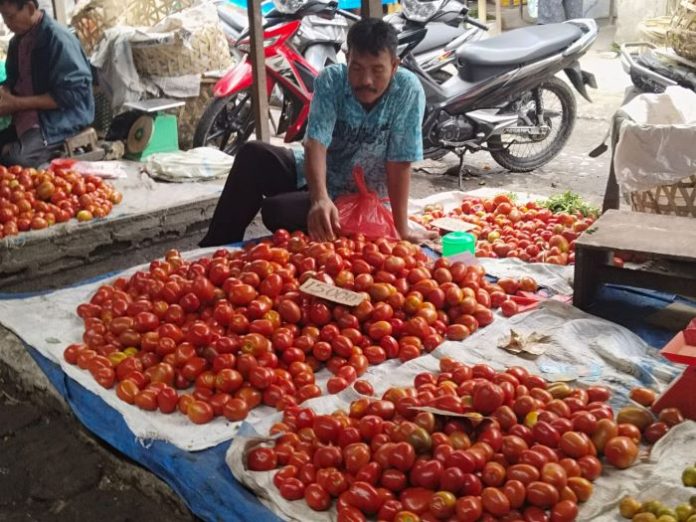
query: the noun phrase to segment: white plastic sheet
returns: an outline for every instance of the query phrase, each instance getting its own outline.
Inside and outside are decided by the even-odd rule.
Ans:
[[[208,147],[201,147],[190,150],[167,153],[157,153],[147,157],[144,168],[151,177],[162,180],[176,182],[198,181],[218,178],[227,176],[232,166],[233,158],[220,150]]]
[[[371,382],[378,397],[390,387],[411,385],[415,376],[422,371],[438,372],[440,358],[447,356],[469,364],[485,362],[499,370],[512,365],[519,365],[552,381],[562,378],[576,378],[581,385],[601,384],[612,389],[615,397],[614,406],[626,403],[629,390],[637,385],[646,385],[661,391],[679,370],[667,364],[637,336],[623,327],[590,315],[570,306],[548,301],[540,309],[508,319],[497,317],[493,323],[462,342],[446,342],[433,352],[403,364],[393,360],[369,369],[363,378]],[[607,465],[596,486],[597,496],[581,508],[578,521],[611,521],[620,519],[614,512],[621,491],[641,496],[644,485],[674,485],[680,474],[664,462],[696,452],[696,425],[689,423],[671,433],[657,446],[649,462],[625,473]],[[244,469],[244,456],[248,448],[268,439],[263,437],[273,424],[280,421],[282,415],[274,414],[250,425],[245,435],[234,438],[226,456],[226,461],[234,476],[257,494],[262,502],[284,519],[294,521],[335,521],[335,509],[325,513],[317,513],[310,510],[303,501],[288,502],[281,497],[272,482],[273,472],[252,472]],[[499,340],[509,333],[511,328],[525,336],[535,331],[551,336],[551,344],[547,352],[535,359],[519,357],[497,347]],[[337,395],[320,397],[307,402],[317,413],[324,414],[346,408],[358,395],[352,388]]]
[[[24,299],[0,300],[0,323],[52,362],[60,366],[66,375],[104,400],[106,404],[122,414],[130,430],[145,444],[153,440],[167,441],[184,450],[195,451],[207,449],[233,437],[241,423],[228,422],[225,418],[217,418],[205,425],[194,425],[184,416],[178,413],[168,415],[157,412],[145,412],[118,399],[114,390],[107,390],[98,385],[88,372],[66,362],[62,353],[69,344],[82,342],[83,323],[76,313],[76,308],[80,303],[87,302],[105,280]],[[276,410],[267,407],[255,408],[249,419],[259,421]],[[205,255],[211,255],[217,248],[195,250],[185,255],[188,260]],[[108,280],[121,276],[128,277],[137,271],[147,269],[147,265],[141,265],[118,274]],[[37,327],[39,319],[41,328]]]
[[[693,91],[680,87],[670,87],[662,94],[642,94],[636,97],[619,111],[618,117],[623,119],[620,130],[619,139],[615,149],[614,164],[617,180],[622,191],[626,193],[675,183],[696,173],[696,95]]]

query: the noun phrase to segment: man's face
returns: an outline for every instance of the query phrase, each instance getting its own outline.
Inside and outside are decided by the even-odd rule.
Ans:
[[[32,2],[26,3],[23,8],[17,10],[17,6],[13,3],[9,2],[0,3],[0,13],[6,26],[14,33],[20,36],[30,30],[33,25],[33,16],[36,11],[36,8]]]
[[[387,50],[382,50],[377,56],[370,53],[363,54],[350,50],[348,54],[348,79],[355,95],[359,102],[365,105],[372,105],[383,95],[398,67],[398,60]]]

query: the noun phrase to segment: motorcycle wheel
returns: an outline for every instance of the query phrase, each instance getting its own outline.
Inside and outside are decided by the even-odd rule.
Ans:
[[[252,109],[251,94],[249,90],[245,90],[224,98],[215,98],[210,101],[203,114],[196,128],[193,141],[194,147],[214,147],[233,156],[248,139],[254,128],[254,121]]]
[[[540,139],[513,133],[504,133],[490,137],[488,143],[493,159],[501,166],[513,172],[528,172],[544,165],[558,155],[569,139],[575,124],[577,108],[574,95],[568,84],[557,78],[552,78],[539,85],[538,90],[543,112],[543,123],[551,128],[547,135]],[[520,115],[518,126],[539,126],[537,105],[532,90],[511,104],[510,108],[516,108]]]

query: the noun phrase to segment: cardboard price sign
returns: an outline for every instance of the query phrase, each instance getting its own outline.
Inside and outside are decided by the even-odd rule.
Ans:
[[[300,290],[304,293],[330,301],[352,307],[360,304],[365,299],[364,295],[310,278],[301,285]]]
[[[430,224],[436,227],[446,231],[455,232],[467,232],[472,230],[476,228],[476,226],[472,224],[456,218],[445,217],[433,220]]]

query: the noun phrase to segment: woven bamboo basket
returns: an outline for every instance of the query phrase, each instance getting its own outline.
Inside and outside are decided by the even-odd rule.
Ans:
[[[117,25],[125,19],[123,9],[116,0],[92,0],[79,6],[73,15],[70,24],[75,30],[77,36],[86,54],[91,55],[103,37],[106,30]]]
[[[667,33],[669,29],[672,17],[670,16],[661,16],[663,17],[651,18],[644,20],[638,25],[638,29],[645,40],[658,46],[662,47],[666,45],[667,41]]]
[[[630,198],[631,206],[634,211],[667,215],[673,215],[685,217],[696,217],[696,175],[693,175],[674,184],[658,186],[649,190],[630,192]]]
[[[175,42],[150,45],[134,45],[132,49],[134,62],[136,68],[140,74],[156,76],[173,77],[191,74],[199,74],[209,71],[227,69],[232,63],[228,43],[222,30],[217,26],[210,25],[204,27],[192,34],[186,43],[180,33],[176,31]]]
[[[131,0],[127,3],[126,16],[126,24],[133,26],[137,26],[152,27],[169,15],[190,7],[195,3],[195,0]]]
[[[103,37],[106,30],[120,24],[141,27],[150,27],[160,22],[163,18],[193,5],[196,0],[131,0],[124,6],[122,0],[91,0],[83,4],[79,5],[72,17],[70,23],[73,28],[87,55],[91,55]]]
[[[214,79],[202,78],[200,92],[199,96],[185,99],[186,104],[178,109],[177,119],[180,149],[187,150],[191,148],[193,144],[193,139],[196,127],[209,101],[213,96],[213,88],[216,82]]]
[[[667,41],[678,55],[690,60],[696,60],[696,0],[682,0],[672,18],[669,30],[667,32]]]

